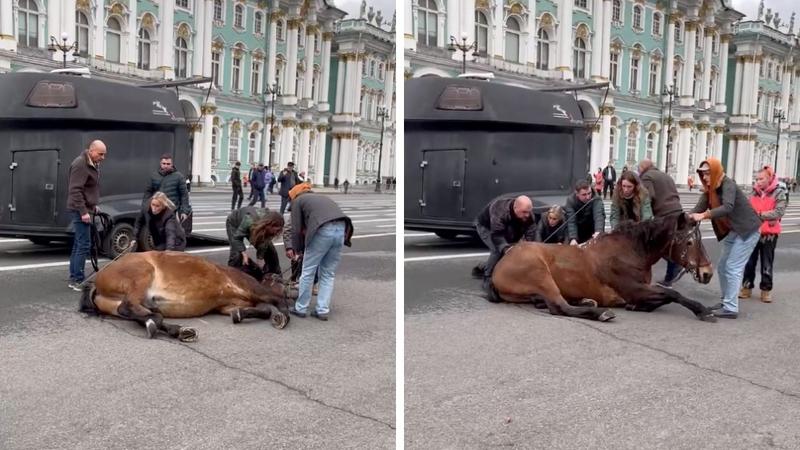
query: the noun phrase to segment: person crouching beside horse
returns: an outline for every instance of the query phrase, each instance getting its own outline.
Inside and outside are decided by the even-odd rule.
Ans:
[[[226,231],[230,246],[228,266],[238,268],[260,280],[264,274],[280,274],[281,270],[277,252],[272,241],[282,232],[284,223],[282,216],[277,212],[252,206],[248,206],[231,212],[226,219]],[[245,238],[256,250],[256,259],[265,261],[262,267],[250,262],[247,252],[247,247],[244,242]]]
[[[564,208],[567,214],[567,230],[570,241],[570,245],[576,245],[584,243],[604,231],[605,221],[605,215],[602,198],[597,197],[593,197],[591,188],[588,182],[584,180],[579,180],[575,186],[574,193],[568,197]]]
[[[565,221],[565,214],[562,207],[558,205],[553,205],[539,222],[536,228],[535,237],[535,242],[558,244],[568,244],[568,236]]]
[[[757,174],[756,181],[749,201],[762,222],[760,228],[760,237],[746,265],[741,289],[738,297],[743,299],[750,298],[754,284],[756,266],[760,257],[761,265],[760,298],[763,303],[771,303],[772,299],[770,293],[773,286],[773,269],[774,255],[778,237],[781,232],[781,219],[785,212],[787,204],[787,188],[777,180],[771,167],[766,166]]]
[[[738,296],[743,277],[744,268],[760,237],[759,229],[761,221],[745,195],[735,182],[725,175],[721,162],[715,158],[709,158],[701,163],[697,171],[702,183],[703,191],[691,215],[691,219],[698,223],[704,220],[711,219],[713,230],[722,247],[718,263],[718,269],[722,298],[722,302],[712,307],[717,317],[733,319],[738,318]]]
[[[148,230],[153,242],[153,250],[185,251],[186,245],[186,238],[185,233],[175,214],[176,205],[161,191],[155,193],[145,205],[135,223],[133,237],[138,238],[142,229]],[[131,251],[135,251],[138,243],[134,239],[131,243]]]
[[[616,229],[619,224],[625,221],[639,222],[653,218],[651,203],[647,190],[642,187],[638,177],[631,171],[625,171],[620,177],[613,195],[610,210],[610,225],[612,230]]]
[[[489,249],[490,253],[483,270],[483,288],[488,292],[490,280],[495,266],[500,259],[513,244],[521,240],[533,241],[535,238],[536,224],[532,213],[533,205],[531,200],[528,196],[522,195],[515,198],[502,198],[494,200],[485,207],[475,220],[474,224],[479,237]]]

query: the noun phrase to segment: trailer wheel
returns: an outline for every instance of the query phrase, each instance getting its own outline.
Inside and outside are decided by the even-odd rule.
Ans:
[[[458,233],[454,231],[436,231],[435,234],[440,238],[450,240],[454,240],[458,235]]]
[[[133,231],[133,227],[129,223],[122,222],[115,224],[104,240],[103,253],[110,258],[115,258],[125,251],[129,247],[132,240],[134,240]]]

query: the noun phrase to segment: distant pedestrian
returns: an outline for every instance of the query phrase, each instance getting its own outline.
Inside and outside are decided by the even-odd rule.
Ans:
[[[602,192],[603,188],[603,179],[602,168],[598,168],[597,172],[594,175],[594,189],[597,196],[600,196]]]
[[[294,162],[288,162],[286,168],[279,173],[278,180],[280,187],[279,192],[281,199],[280,213],[284,214],[286,208],[290,201],[289,192],[295,185],[300,183],[298,174],[294,170]]]
[[[343,184],[344,193],[347,194],[348,194],[348,190],[350,185],[349,181],[346,178]]]
[[[269,181],[267,183],[267,190],[269,194],[274,194],[274,187],[277,183],[277,178],[274,174],[272,170],[269,166],[266,166],[265,169],[266,173],[266,177]]]
[[[255,190],[253,187],[253,183],[254,172],[258,169],[256,164],[252,162],[250,164],[250,168],[248,174],[248,179],[250,183],[250,192],[248,196],[248,200],[252,199],[255,195]]]
[[[242,182],[240,173],[240,169],[241,163],[238,161],[236,161],[231,171],[231,184],[233,192],[232,198],[231,209],[232,210],[240,208],[243,200],[243,193]]]
[[[334,188],[337,192],[339,189],[339,181],[338,177],[335,177],[334,180]]]
[[[603,189],[603,199],[606,199],[607,194],[610,190],[610,195],[613,196],[614,185],[617,178],[616,171],[611,161],[609,161],[607,166],[603,171],[604,188]]]
[[[261,208],[265,208],[266,201],[265,192],[265,172],[263,164],[259,163],[251,179],[251,184],[254,194],[248,206],[253,206],[259,200],[261,204]]]
[[[690,175],[687,180],[687,185],[690,192],[693,190],[694,185],[694,181],[693,176]]]
[[[72,161],[69,172],[67,208],[71,217],[74,235],[69,267],[70,281],[68,286],[75,291],[82,291],[80,284],[84,281],[85,261],[91,250],[91,238],[90,234],[92,215],[97,212],[100,196],[99,173],[98,167],[105,157],[107,153],[106,145],[100,140],[94,140],[89,145],[79,156]]]
[[[757,175],[753,191],[750,198],[750,202],[762,222],[760,228],[760,237],[745,267],[742,285],[738,298],[750,298],[754,286],[756,265],[761,261],[760,300],[765,303],[772,303],[771,291],[773,287],[773,272],[774,256],[778,238],[781,232],[781,221],[786,209],[786,188],[784,184],[777,182],[771,167],[765,166]]]

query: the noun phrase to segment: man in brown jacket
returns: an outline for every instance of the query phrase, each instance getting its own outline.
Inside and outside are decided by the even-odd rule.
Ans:
[[[70,280],[69,287],[74,290],[81,291],[81,284],[84,279],[84,272],[85,262],[91,247],[91,240],[90,231],[91,217],[90,213],[96,212],[99,201],[99,163],[103,161],[107,152],[106,146],[101,140],[94,140],[89,145],[71,164],[69,174],[68,194],[67,207],[70,212],[74,234],[73,246],[70,258]]]

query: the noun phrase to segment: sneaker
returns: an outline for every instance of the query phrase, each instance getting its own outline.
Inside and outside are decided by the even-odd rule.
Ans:
[[[289,307],[288,309],[289,313],[296,316],[301,318],[305,318],[307,315],[307,313],[305,312],[301,312],[296,310],[295,307]]]
[[[318,319],[322,321],[327,321],[328,319],[328,313],[320,313],[315,310],[314,310],[310,313],[312,317],[316,317]]]
[[[738,313],[723,308],[719,308],[721,309],[713,310],[713,314],[717,317],[719,318],[736,319],[738,318]]]
[[[83,290],[83,288],[81,284],[83,282],[73,282],[75,281],[68,283],[68,287],[73,290],[78,292],[82,292]]]
[[[672,283],[672,281],[668,281],[665,279],[660,281],[659,281],[655,284],[658,286],[663,287],[661,288],[671,289],[673,288]]]
[[[715,304],[709,308],[710,310],[715,311],[713,310],[718,310],[723,309],[723,304],[721,303],[717,303]]]

